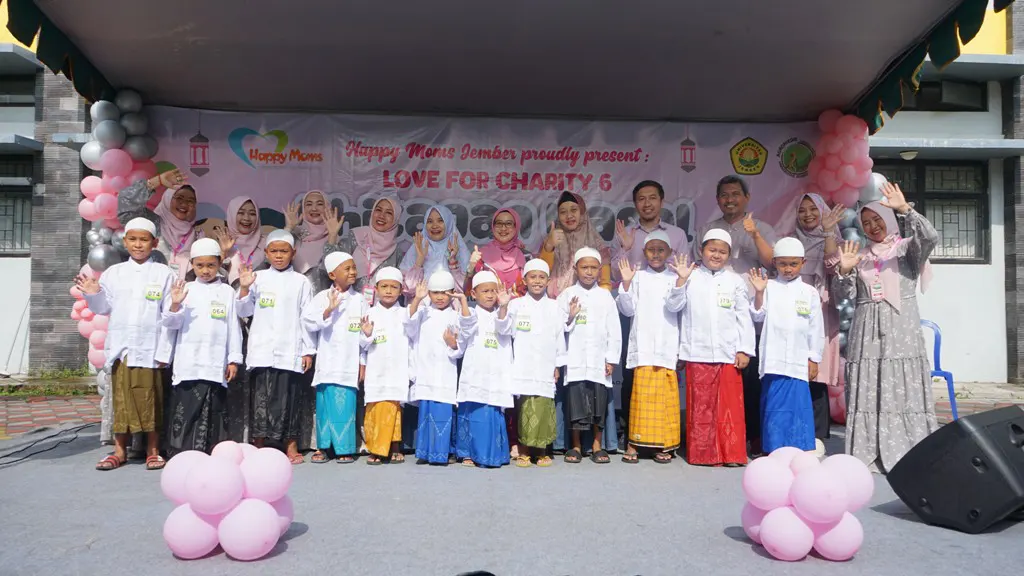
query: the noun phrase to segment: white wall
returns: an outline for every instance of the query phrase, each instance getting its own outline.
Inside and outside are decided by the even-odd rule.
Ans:
[[[27,257],[0,257],[0,276],[3,280],[0,284],[0,302],[3,306],[3,316],[0,322],[0,370],[12,374],[26,373],[28,369],[28,343],[29,315],[28,308],[30,293],[30,269],[31,259]]]
[[[31,138],[34,138],[35,132],[35,110],[34,106],[0,106],[0,134],[15,134]]]
[[[1003,138],[1001,114],[1002,110],[1001,89],[998,82],[988,82],[988,112],[926,112],[904,111],[891,118],[886,117],[884,127],[876,134],[881,137],[892,138],[902,137],[909,138]]]

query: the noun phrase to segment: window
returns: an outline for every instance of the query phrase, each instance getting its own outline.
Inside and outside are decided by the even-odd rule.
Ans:
[[[939,81],[921,82],[916,93],[908,86],[903,87],[904,111],[981,112],[988,111],[988,95],[987,84],[983,82],[952,81],[945,80]]]
[[[30,252],[31,240],[32,198],[30,192],[5,192],[0,192],[0,255],[26,255]]]
[[[931,255],[933,261],[943,263],[989,263],[988,183],[986,163],[901,162],[892,164],[879,162],[875,164],[875,170],[900,186],[909,201],[915,204],[915,209],[926,216],[940,234],[940,241]]]
[[[13,178],[29,178],[33,177],[33,157],[26,155],[0,155],[0,177]]]

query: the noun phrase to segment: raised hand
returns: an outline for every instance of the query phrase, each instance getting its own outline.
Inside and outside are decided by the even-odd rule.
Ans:
[[[756,237],[759,233],[755,222],[752,213],[748,212],[744,218],[743,222],[744,230],[753,237]]]
[[[826,214],[821,215],[821,224],[825,232],[833,232],[836,228],[840,220],[842,220],[846,207],[840,203],[836,203],[834,207]]]
[[[83,294],[97,294],[100,290],[100,285],[98,280],[90,276],[82,274],[76,276],[74,280],[75,284]]]
[[[554,250],[554,249],[565,241],[565,235],[563,230],[557,228],[555,222],[551,222],[549,233],[545,240],[545,250],[549,252]]]
[[[167,188],[172,188],[179,187],[187,182],[187,176],[178,169],[177,168],[161,173],[158,178],[161,185]]]
[[[339,209],[335,207],[331,207],[327,211],[324,223],[328,233],[329,238],[337,239],[337,237],[344,224],[344,214],[339,214]]]
[[[416,286],[415,295],[415,299],[421,300],[427,297],[429,293],[427,280],[423,280]]]
[[[508,288],[501,286],[498,291],[497,298],[497,302],[500,307],[506,307],[509,303],[515,296],[515,290],[514,286]]]
[[[667,265],[677,274],[680,282],[676,284],[681,286],[681,283],[685,283],[691,274],[697,267],[696,263],[690,263],[687,254],[676,254]]]
[[[581,305],[578,298],[574,296],[570,301],[569,305],[568,316],[569,321],[574,320],[581,310]]]
[[[223,229],[218,229],[215,233],[216,239],[220,247],[222,255],[226,254],[234,247],[236,240],[233,234],[225,228]]]
[[[324,312],[325,316],[326,317],[340,306],[342,299],[342,294],[336,287],[332,286],[327,294],[328,302]]]
[[[625,257],[618,261],[618,267],[623,283],[630,283],[639,269],[639,265],[631,266],[629,262]]]
[[[628,252],[633,247],[635,240],[636,229],[627,230],[625,224],[622,220],[616,220],[616,234],[619,239],[621,247]]]
[[[472,271],[482,258],[482,254],[479,249],[479,246],[474,245],[473,251],[470,256],[469,261],[469,267]]]
[[[882,205],[892,209],[901,214],[906,214],[911,208],[899,186],[890,182],[886,182],[882,185],[881,190],[884,198],[879,201]]]
[[[454,233],[448,241],[448,249],[449,267],[452,272],[457,271],[459,263],[458,257],[460,250],[459,243]]]
[[[300,205],[295,202],[290,202],[285,209],[285,216],[286,222],[284,230],[293,231],[303,221],[303,217],[300,213]]]
[[[246,289],[250,288],[255,281],[255,275],[252,267],[244,264],[240,267],[239,274],[239,284],[241,288]]]
[[[374,323],[370,320],[368,316],[364,316],[361,321],[361,325],[362,333],[367,337],[372,336],[374,328]]]
[[[742,352],[737,352],[735,356],[735,360],[734,365],[738,370],[743,370],[748,366],[750,359],[748,355]]]
[[[763,269],[759,268],[752,268],[748,273],[748,277],[751,284],[754,287],[755,291],[760,293],[765,291],[767,285],[768,279],[767,275]]]
[[[857,267],[863,258],[863,255],[860,254],[860,244],[852,241],[846,241],[840,248],[840,273],[844,275],[847,274]]]
[[[416,232],[413,239],[413,243],[416,253],[416,267],[422,267],[427,256],[427,246],[426,241],[422,232]]]
[[[457,338],[458,330],[450,325],[446,329],[443,335],[444,342],[452,349],[455,350],[457,349]]]
[[[170,295],[172,304],[175,308],[181,305],[188,293],[185,281],[183,280],[178,280],[173,284]]]

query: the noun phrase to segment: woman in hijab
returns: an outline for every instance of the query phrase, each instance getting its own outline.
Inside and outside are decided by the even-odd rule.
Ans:
[[[398,267],[400,260],[397,250],[398,228],[403,209],[396,197],[384,197],[376,200],[371,210],[369,225],[359,227],[354,229],[340,241],[341,251],[352,254],[356,263],[358,279],[355,288],[364,294],[372,306],[372,298],[375,288],[372,280],[377,270],[386,267]]]
[[[859,217],[869,246],[862,249],[850,241],[845,244],[841,253],[838,275],[833,282],[833,298],[856,300],[856,308],[846,347],[847,422],[846,451],[859,459],[875,472],[886,473],[915,445],[937,429],[929,362],[922,333],[916,290],[926,290],[931,276],[928,259],[940,237],[927,218],[913,210],[898,186],[887,183],[881,188],[885,199],[862,206]]]
[[[526,293],[526,287],[522,277],[523,266],[531,257],[520,238],[521,222],[517,212],[510,208],[502,208],[495,213],[491,221],[492,240],[481,247],[475,248],[469,259],[469,272],[466,277],[464,290],[468,293],[474,274],[485,269],[492,271],[505,286],[515,286],[517,294],[521,296]]]
[[[185,175],[175,168],[147,180],[139,180],[118,192],[118,219],[123,224],[136,217],[143,217],[155,222],[158,231],[159,239],[157,250],[181,279],[185,279],[186,275],[192,268],[188,257],[193,241],[202,237],[202,233],[196,226],[196,192],[187,182]],[[154,210],[150,211],[146,206],[151,197],[162,186],[166,188]]]
[[[227,245],[231,247],[226,252],[225,267],[228,271],[228,282],[233,285],[238,278],[241,268],[245,266],[256,268],[264,261],[265,237],[262,231],[258,207],[252,198],[245,196],[237,196],[227,204],[226,219],[227,233],[218,239],[223,250]]]
[[[344,218],[339,215],[337,208],[332,207],[323,192],[319,190],[311,190],[305,194],[299,204],[291,203],[286,209],[286,224],[285,229],[292,233],[297,242],[296,251],[292,264],[296,271],[307,276],[312,285],[314,293],[329,288],[332,283],[323,267],[323,257],[332,252],[342,251],[338,241]]]
[[[405,281],[407,294],[414,293],[417,285],[438,270],[447,270],[451,272],[456,282],[456,286],[463,286],[470,256],[467,246],[457,229],[454,215],[448,208],[439,203],[432,206],[424,215],[422,231],[414,233],[413,246],[407,251],[399,267],[403,273]]]
[[[830,437],[830,424],[828,386],[839,387],[843,385],[840,368],[840,349],[839,345],[840,319],[834,301],[830,298],[829,279],[834,276],[838,258],[840,237],[838,224],[846,208],[839,203],[830,210],[821,196],[810,192],[796,198],[793,204],[787,211],[777,230],[779,237],[793,236],[801,241],[805,252],[805,262],[801,271],[802,280],[817,289],[821,298],[826,339],[825,346],[816,381],[809,382],[814,412],[816,452],[824,455],[824,445],[822,440]]]

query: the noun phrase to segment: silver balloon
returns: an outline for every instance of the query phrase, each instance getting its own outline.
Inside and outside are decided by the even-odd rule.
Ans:
[[[97,232],[104,228],[105,228],[105,224],[103,220],[97,220],[97,221],[91,223],[91,230],[97,231]]]
[[[121,113],[117,106],[112,102],[104,100],[98,100],[90,108],[90,116],[94,125],[107,120],[116,120],[120,119]]]
[[[137,136],[144,135],[148,130],[148,119],[143,113],[135,112],[125,114],[119,121],[128,136]]]
[[[849,305],[839,310],[839,315],[841,320],[852,320],[855,314],[856,309],[854,305]]]
[[[98,231],[94,230],[88,230],[85,235],[86,240],[91,247],[98,246],[96,245],[102,244],[100,236]]]
[[[100,242],[104,244],[110,244],[112,237],[112,231],[108,228],[104,227],[97,231],[99,238]]]
[[[147,160],[155,156],[158,150],[158,145],[156,139],[148,135],[128,137],[122,149],[129,154],[133,160],[138,162]]]
[[[861,243],[863,242],[860,231],[855,227],[850,228],[842,229],[842,236],[844,240],[849,241]]]
[[[84,144],[80,152],[81,161],[84,165],[93,170],[101,170],[100,159],[102,155],[106,150],[98,141],[94,140]]]
[[[842,218],[839,223],[840,229],[854,227],[857,219],[858,213],[853,207],[845,209]]]
[[[120,91],[116,94],[114,102],[122,113],[129,113],[142,111],[142,99],[138,92],[130,89],[125,89]]]
[[[881,199],[883,196],[881,188],[887,181],[883,175],[876,173],[872,173],[870,180],[865,186],[860,189],[860,193],[859,200],[862,205]]]
[[[91,248],[88,253],[87,261],[90,267],[96,271],[101,272],[114,265],[122,261],[121,256],[113,246],[104,244],[100,244]]]
[[[837,337],[837,341],[839,345],[840,351],[844,351],[847,345],[848,340],[846,332],[840,332]]]
[[[106,120],[95,125],[92,133],[94,138],[106,149],[111,149],[120,148],[125,144],[126,136],[125,130],[117,121],[111,120]]]
[[[125,232],[123,230],[119,230],[113,232],[111,240],[111,245],[120,250],[123,251],[125,250],[124,241],[123,241]]]
[[[853,303],[851,299],[842,299],[837,302],[836,307],[837,310],[840,310],[845,307],[849,306],[853,306]]]
[[[848,331],[850,328],[852,324],[852,320],[850,319],[844,319],[840,321],[839,327],[841,331]]]

